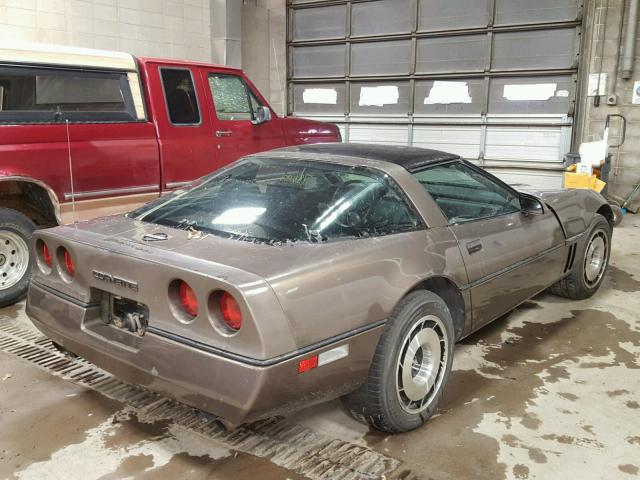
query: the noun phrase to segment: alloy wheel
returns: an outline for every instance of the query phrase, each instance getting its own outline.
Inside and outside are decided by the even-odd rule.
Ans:
[[[449,345],[444,325],[438,317],[433,315],[427,315],[415,322],[403,340],[397,363],[397,370],[396,391],[402,407],[406,412],[413,414],[420,413],[429,407],[441,386],[449,354]]]

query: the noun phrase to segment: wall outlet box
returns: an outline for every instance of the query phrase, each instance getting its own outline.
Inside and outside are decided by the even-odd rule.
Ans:
[[[636,104],[640,104],[640,81],[635,81],[634,83],[633,92],[632,103],[638,105]]]
[[[617,105],[618,101],[618,96],[614,94],[612,94],[607,96],[607,105],[612,106],[613,106]]]

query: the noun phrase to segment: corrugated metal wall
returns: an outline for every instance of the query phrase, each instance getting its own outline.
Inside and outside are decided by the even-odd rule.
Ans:
[[[580,0],[291,0],[288,4],[288,109],[290,114],[331,121],[340,124],[345,141],[383,143],[429,147],[452,151],[480,164],[511,182],[560,187],[562,158],[570,148],[576,92],[582,11]]]

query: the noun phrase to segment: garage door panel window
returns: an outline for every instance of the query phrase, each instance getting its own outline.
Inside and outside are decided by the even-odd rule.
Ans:
[[[346,34],[346,13],[347,9],[346,5],[331,6],[309,9],[293,10],[293,40],[315,40],[337,38],[344,38]]]
[[[409,82],[386,82],[382,84],[378,83],[368,82],[366,83],[355,83],[351,84],[351,101],[350,110],[352,114],[387,115],[399,115],[406,116],[409,109]]]
[[[448,30],[478,27],[487,27],[489,20],[489,15],[488,0],[420,0],[419,9],[419,22],[418,27],[420,31],[429,31]]]
[[[484,71],[488,52],[488,36],[484,35],[466,35],[462,36],[419,39],[417,45],[416,73],[436,73],[447,72]]]
[[[400,41],[392,41],[364,43],[356,43],[351,46],[351,75],[379,75],[408,74],[410,69],[411,60],[410,56],[411,44],[410,40],[404,40]]]
[[[453,162],[425,169],[419,172],[414,173],[415,178],[420,182],[438,205],[451,224],[456,224],[499,216],[520,211],[519,197],[512,192],[483,174],[460,162]]]
[[[306,84],[301,85],[294,85],[292,89],[294,106],[293,107],[294,113],[307,114],[330,115],[343,115],[347,112],[346,97],[346,84],[318,84],[314,85]]]
[[[410,32],[413,26],[415,15],[414,0],[404,0],[401,8],[398,8],[398,2],[394,0],[383,0],[379,1],[372,1],[361,3],[354,3],[352,6],[352,21],[351,36],[363,36],[389,34],[404,33]]]
[[[136,117],[135,108],[127,74],[112,72],[92,72],[49,70],[27,67],[0,67],[0,123],[44,122],[71,121],[133,121]]]
[[[496,17],[495,21],[496,25],[519,24],[527,24],[560,21],[569,21],[576,20],[578,16],[578,0],[496,0]]]
[[[570,76],[552,76],[548,77],[510,78],[495,78],[491,80],[490,89],[489,113],[498,114],[516,114],[520,115],[539,114],[551,114],[555,115],[566,114],[569,108],[570,99],[573,95],[574,83]]]
[[[484,79],[454,79],[450,80],[417,81],[415,88],[415,103],[414,110],[415,114],[434,115],[466,115],[481,114],[484,102]]]
[[[346,45],[325,45],[321,46],[294,47],[292,51],[292,65],[294,77],[323,77],[344,76],[346,73]]]
[[[576,60],[576,55],[574,47],[576,31],[573,27],[566,29],[559,29],[517,32],[506,32],[496,33],[494,37],[492,68],[508,70],[525,69],[560,69],[573,67]]]

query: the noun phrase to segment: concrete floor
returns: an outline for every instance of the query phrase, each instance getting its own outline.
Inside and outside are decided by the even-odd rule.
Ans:
[[[300,445],[315,440],[320,450],[353,473],[343,478],[431,479],[574,478],[588,479],[637,478],[640,474],[640,280],[640,219],[630,215],[615,232],[611,268],[599,293],[592,299],[573,303],[544,293],[457,345],[453,372],[438,415],[422,428],[406,435],[386,436],[354,421],[334,402],[302,411],[284,421],[288,430],[298,432],[288,444],[279,432],[285,427],[262,427],[242,432],[243,438],[208,436],[164,418],[154,417],[106,397],[89,388],[66,381],[21,358],[0,351],[0,479],[109,479],[132,478],[167,479],[266,479],[335,478],[334,470],[306,467],[304,454],[294,461],[286,458],[301,452]],[[0,324],[29,328],[21,305],[0,310]],[[383,467],[379,475],[365,468],[365,456]],[[259,445],[277,438],[279,449],[266,450]]]

